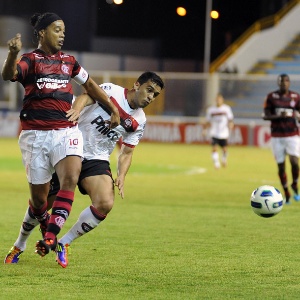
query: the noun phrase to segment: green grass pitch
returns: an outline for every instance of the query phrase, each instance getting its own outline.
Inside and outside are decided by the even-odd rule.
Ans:
[[[259,185],[270,184],[281,189],[277,175],[277,168],[270,149],[230,146],[229,150],[228,165],[226,169],[215,170],[212,164],[209,145],[190,145],[141,143],[135,150],[133,162],[125,183],[125,200],[116,194],[115,206],[105,221],[95,230],[73,242],[68,267],[63,270],[55,261],[54,252],[42,258],[34,254],[34,244],[41,237],[37,228],[28,239],[27,248],[16,265],[1,265],[0,276],[1,291],[0,299],[123,299],[171,299],[300,299],[300,248],[299,244],[300,204],[293,201],[291,206],[284,206],[279,215],[269,219],[262,218],[254,214],[250,206],[250,194]],[[27,183],[16,139],[0,139],[0,203],[1,207],[0,230],[0,254],[3,259],[17,237],[29,196]],[[80,194],[77,189],[72,212],[61,233],[62,234],[75,222],[81,210],[90,204],[89,198]],[[116,153],[113,153],[111,164],[114,175],[116,167]],[[288,167],[289,180],[291,175]]]

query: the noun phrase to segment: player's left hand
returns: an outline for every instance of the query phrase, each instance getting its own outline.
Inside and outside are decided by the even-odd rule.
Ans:
[[[77,124],[78,123],[79,115],[80,117],[80,112],[78,110],[71,108],[71,109],[67,111],[66,117],[69,119],[67,120],[73,123],[73,124]]]
[[[118,194],[122,197],[120,198],[124,199],[124,181],[122,180],[118,177],[117,177],[114,182],[115,186],[119,189],[119,193]]]

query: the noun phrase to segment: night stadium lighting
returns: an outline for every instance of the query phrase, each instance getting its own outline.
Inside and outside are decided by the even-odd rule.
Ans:
[[[185,8],[183,7],[177,7],[176,11],[179,16],[186,16],[187,13]]]

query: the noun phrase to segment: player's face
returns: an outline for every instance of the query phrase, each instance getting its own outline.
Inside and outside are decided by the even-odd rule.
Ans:
[[[289,77],[285,76],[280,76],[282,77],[279,77],[278,81],[278,85],[281,91],[288,91],[290,86],[290,82]]]
[[[135,96],[133,100],[133,105],[134,103],[135,108],[144,108],[146,107],[155,100],[155,98],[159,95],[161,91],[161,87],[159,86],[155,83],[150,80],[147,81],[147,82],[141,85],[137,82],[135,84]]]
[[[43,31],[42,36],[43,37],[41,43],[43,48],[45,48],[54,54],[62,48],[65,36],[65,26],[63,20],[59,20],[52,23]]]
[[[224,98],[220,95],[218,95],[216,99],[216,103],[218,107],[222,105],[224,102]]]

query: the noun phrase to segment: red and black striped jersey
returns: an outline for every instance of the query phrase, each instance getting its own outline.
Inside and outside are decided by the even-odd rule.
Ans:
[[[17,64],[18,75],[11,81],[18,81],[24,86],[25,92],[23,102],[23,107],[20,113],[20,117],[22,129],[47,130],[70,127],[75,126],[70,122],[66,119],[66,111],[70,109],[72,104],[73,94],[71,79],[74,78],[79,84],[83,84],[88,79],[88,75],[76,60],[74,56],[68,55],[60,51],[53,55],[47,55],[38,48],[32,52],[23,54]]]
[[[290,91],[286,94],[282,94],[279,90],[271,92],[267,96],[264,105],[264,110],[269,110],[272,115],[281,115],[284,110],[287,117],[280,118],[271,120],[271,137],[285,137],[299,135],[299,130],[297,125],[297,121],[295,117],[295,111],[300,111],[300,95],[294,91]]]

